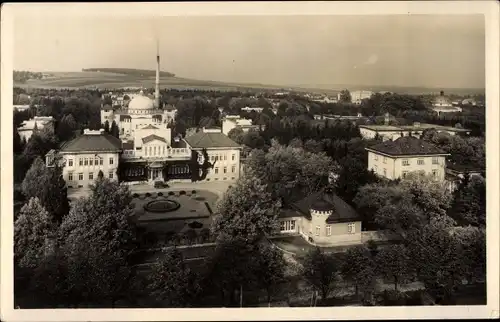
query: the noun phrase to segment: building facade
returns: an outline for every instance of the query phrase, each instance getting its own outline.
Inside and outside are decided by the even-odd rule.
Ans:
[[[244,132],[248,132],[250,129],[259,130],[259,126],[258,125],[254,125],[252,124],[252,120],[240,118],[242,117],[235,115],[229,115],[225,117],[224,117],[222,121],[222,132],[224,135],[228,135],[228,134],[232,129],[237,128],[241,128]]]
[[[23,138],[27,141],[30,139],[34,131],[41,130],[48,127],[54,129],[54,118],[51,116],[36,116],[33,118],[23,122],[18,129],[19,134],[22,140]]]
[[[389,140],[365,149],[368,151],[368,170],[382,177],[392,180],[403,178],[410,173],[414,172],[431,176],[436,180],[441,181],[445,180],[446,158],[449,154],[445,153],[432,144],[414,137],[401,137],[393,141]]]

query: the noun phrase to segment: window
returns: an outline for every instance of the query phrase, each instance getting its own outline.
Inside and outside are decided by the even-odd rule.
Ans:
[[[295,220],[285,220],[280,222],[280,231],[284,232],[285,231],[295,231]]]
[[[83,173],[79,173],[78,176],[78,180],[81,181],[82,181],[84,177],[83,178]]]
[[[348,226],[348,233],[350,234],[354,234],[355,232],[355,223],[349,223]]]
[[[408,176],[408,171],[403,171],[402,174],[402,178],[406,178],[407,174]]]
[[[432,164],[439,164],[439,158],[437,157],[433,157],[432,160]]]
[[[93,172],[90,172],[89,175],[89,180],[93,180]]]
[[[89,165],[92,166],[93,166],[93,161],[94,161],[91,157],[89,160]]]
[[[409,166],[410,164],[408,159],[403,159],[402,163],[403,165],[404,166]]]
[[[73,181],[73,173],[68,173],[68,181]]]
[[[326,227],[326,234],[327,236],[331,236],[331,227],[332,226],[328,225]]]
[[[88,166],[88,158],[84,158],[84,165],[87,166]]]
[[[156,155],[157,153],[156,149],[156,146],[154,146],[153,152],[154,150],[153,155],[157,156]]]
[[[378,161],[378,155],[375,154],[374,156],[374,160],[377,161]]]
[[[218,167],[217,167],[213,170],[215,170],[215,174],[218,174]]]
[[[108,173],[109,179],[113,179],[113,172],[111,171]]]
[[[378,173],[378,167],[376,166],[375,165],[373,169],[375,173]]]
[[[235,154],[232,154],[232,161],[236,160],[235,159]]]
[[[385,157],[384,156],[383,161],[384,164],[387,163],[387,158]]]
[[[236,168],[234,164],[231,169],[232,171],[232,173],[234,173]]]
[[[316,236],[320,236],[320,226],[316,226]]]
[[[79,158],[79,166],[83,166],[83,158]]]
[[[96,155],[94,162],[95,165],[97,166],[99,163],[99,159]]]
[[[100,163],[98,164],[103,165],[103,158],[100,158]]]
[[[227,167],[224,167],[223,169],[223,173],[227,173]]]
[[[224,159],[226,162],[227,158],[227,155],[224,155]]]
[[[438,177],[438,170],[434,169],[436,170],[432,170],[432,175],[434,179],[437,179]]]
[[[418,165],[424,165],[424,159],[418,159],[417,162]]]
[[[114,160],[113,157],[110,157],[109,160],[109,164],[112,165],[113,165]]]
[[[386,176],[387,175],[387,171],[384,167],[383,172],[384,176]]]
[[[219,157],[218,155],[216,156],[215,157],[215,161],[218,161]]]
[[[72,167],[73,165],[73,159],[68,159],[68,167]]]
[[[207,175],[211,173],[211,168],[208,168],[207,171]]]

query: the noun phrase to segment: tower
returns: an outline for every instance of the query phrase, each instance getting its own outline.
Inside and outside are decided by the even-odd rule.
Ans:
[[[156,71],[155,90],[155,98],[154,102],[155,108],[160,108],[160,65],[159,46],[159,41],[157,38],[157,54],[156,58],[157,62]]]

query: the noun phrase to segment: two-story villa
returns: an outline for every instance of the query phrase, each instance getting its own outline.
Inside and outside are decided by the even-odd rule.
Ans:
[[[365,149],[368,151],[368,170],[372,170],[378,175],[386,178],[392,180],[403,178],[410,172],[416,172],[427,175],[430,175],[437,180],[441,181],[445,180],[446,158],[449,154],[442,151],[437,147],[430,143],[412,136],[406,136],[398,138],[394,141],[389,140]]]

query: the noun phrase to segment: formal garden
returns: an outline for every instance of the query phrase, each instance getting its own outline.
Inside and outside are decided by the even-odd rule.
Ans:
[[[209,231],[212,221],[212,217],[218,196],[214,193],[204,190],[190,190],[192,191],[179,190],[179,191],[136,193],[132,195],[133,198],[132,205],[134,209],[134,218],[141,233],[143,248],[155,248],[173,246],[201,244],[214,241]]]

